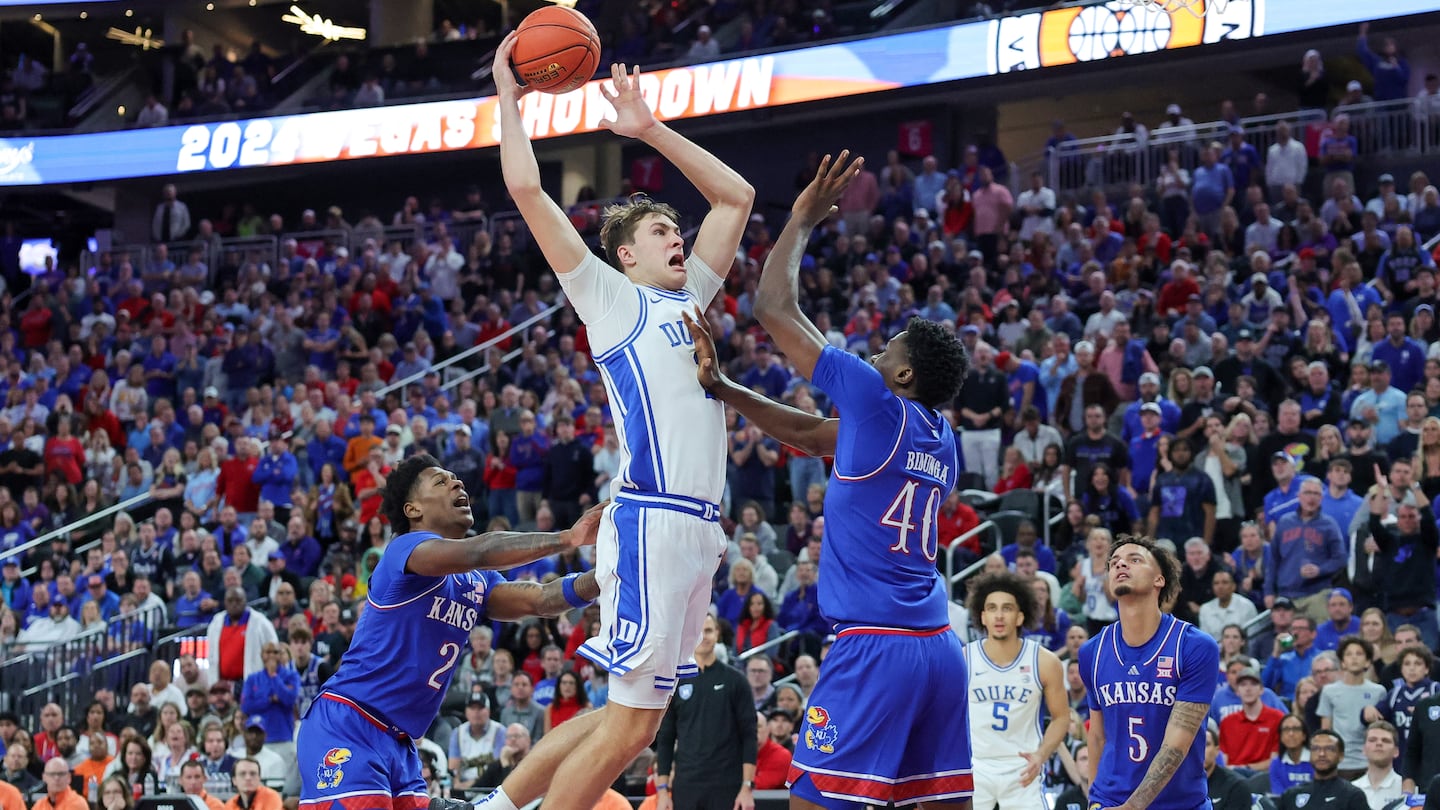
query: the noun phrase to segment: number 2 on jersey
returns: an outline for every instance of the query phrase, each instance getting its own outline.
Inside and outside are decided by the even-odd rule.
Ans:
[[[921,483],[917,481],[908,481],[897,495],[880,521],[881,525],[897,528],[899,535],[896,543],[890,547],[890,551],[909,554],[909,536],[917,527],[912,518],[916,491]],[[922,552],[928,561],[934,562],[938,554],[938,531],[931,531],[943,499],[940,487],[932,487],[924,504],[919,526],[921,532],[920,543]]]
[[[456,664],[461,650],[460,645],[454,642],[446,642],[441,645],[439,652],[440,656],[445,659],[441,666],[434,671],[427,682],[430,687],[437,690],[445,689],[442,679]]]

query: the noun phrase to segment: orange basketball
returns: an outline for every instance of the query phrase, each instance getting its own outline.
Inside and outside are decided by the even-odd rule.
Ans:
[[[564,93],[576,89],[592,78],[599,65],[601,47],[596,29],[582,13],[563,6],[546,6],[528,15],[519,25],[512,60],[517,77],[526,85],[546,93]]]

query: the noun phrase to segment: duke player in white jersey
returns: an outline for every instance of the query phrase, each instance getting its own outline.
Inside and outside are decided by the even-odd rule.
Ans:
[[[603,90],[616,115],[604,125],[614,133],[643,141],[673,163],[710,203],[687,260],[676,210],[644,199],[606,209],[600,235],[609,265],[591,253],[563,210],[542,190],[538,166],[518,108],[521,94],[509,61],[515,34],[502,41],[494,63],[501,128],[501,160],[507,187],[570,302],[583,322],[613,409],[622,455],[611,507],[606,511],[597,542],[596,569],[601,589],[601,629],[578,652],[610,673],[608,703],[601,711],[569,721],[547,735],[503,785],[481,803],[488,808],[511,810],[545,794],[548,810],[590,810],[622,770],[653,740],[678,679],[699,672],[693,657],[710,603],[710,581],[728,545],[718,523],[727,466],[723,407],[698,385],[690,336],[683,325],[682,312],[711,303],[731,267],[753,203],[753,188],[715,157],[656,120],[641,94],[638,70],[630,76],[623,65],[612,65],[613,90]]]
[[[938,513],[959,471],[955,437],[938,408],[955,400],[968,367],[966,352],[951,328],[916,317],[869,362],[829,345],[798,306],[798,270],[808,235],[832,210],[832,206],[861,167],[861,160],[847,166],[843,152],[832,168],[826,155],[813,182],[799,196],[762,272],[754,313],[799,373],[827,393],[841,417],[829,420],[774,402],[721,376],[702,313],[686,321],[695,340],[700,379],[709,390],[767,433],[811,455],[835,458],[825,497],[825,550],[818,586],[820,612],[837,630],[819,679],[809,697],[789,776],[792,810],[851,810],[862,805],[968,806],[972,783],[963,646],[949,626],[947,589],[937,571]]]
[[[1044,807],[1039,775],[1067,735],[1070,713],[1063,667],[1058,657],[1032,638],[1022,638],[1022,630],[1032,624],[1037,611],[1034,592],[1025,578],[1007,571],[979,576],[969,585],[968,608],[973,622],[985,636],[966,645],[971,745],[974,756],[974,810],[1023,810]],[[1042,723],[1042,707],[1049,715],[1048,723]]]
[[[1091,751],[1102,755],[1092,758],[1090,809],[1211,810],[1204,765],[1205,737],[1197,734],[1209,711],[1219,664],[1219,649],[1215,640],[1194,626],[1161,611],[1171,608],[1180,590],[1180,565],[1172,553],[1146,537],[1121,535],[1112,546],[1108,567],[1109,587],[1118,604],[1119,619],[1085,644],[1077,655],[1091,713],[1087,739]]]

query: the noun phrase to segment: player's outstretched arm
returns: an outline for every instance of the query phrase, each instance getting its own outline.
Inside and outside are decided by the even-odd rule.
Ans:
[[[798,297],[800,263],[810,232],[827,217],[845,189],[863,168],[864,158],[858,158],[846,165],[850,151],[844,150],[833,163],[830,155],[825,155],[814,179],[801,193],[792,207],[792,214],[766,260],[757,291],[754,314],[776,344],[804,378],[812,378],[815,366],[826,343],[824,337],[800,309]]]
[[[1158,750],[1155,754],[1143,779],[1123,806],[1124,810],[1146,810],[1170,781],[1176,771],[1187,755],[1201,726],[1205,721],[1211,706],[1207,703],[1176,701],[1173,706],[1164,737]]]
[[[573,608],[582,606],[598,598],[600,590],[593,571],[576,576],[571,580],[576,600],[572,602],[565,593],[565,583],[568,578],[554,579],[544,585],[533,582],[521,582],[505,583],[494,586],[486,596],[486,613],[492,620],[513,621],[534,616],[549,617],[558,616]]]
[[[697,308],[693,317],[687,313],[681,314],[696,346],[697,375],[702,386],[716,398],[733,407],[748,420],[779,441],[813,456],[834,456],[839,420],[823,418],[774,401],[752,390],[736,384],[719,371],[714,345],[705,317]]]
[[[641,93],[638,66],[630,73],[625,64],[612,64],[613,92],[602,84],[601,91],[615,108],[616,119],[602,121],[602,126],[621,136],[639,139],[653,148],[678,168],[706,199],[712,208],[703,220],[691,252],[702,260],[720,277],[725,277],[731,268],[753,204],[755,193],[753,187],[741,176],[709,152],[659,121],[645,102]]]
[[[497,108],[501,123],[501,138],[500,149],[503,176],[508,190],[553,272],[568,273],[578,267],[589,251],[564,212],[542,189],[537,161],[520,115],[519,100],[528,90],[520,86],[509,62],[518,35],[513,31],[503,39],[496,53],[492,74],[497,86]]]
[[[477,570],[505,570],[529,563],[571,548],[594,544],[606,501],[587,510],[572,528],[558,532],[490,532],[463,539],[432,539],[417,545],[411,553],[406,567],[410,572],[424,576],[440,576]]]

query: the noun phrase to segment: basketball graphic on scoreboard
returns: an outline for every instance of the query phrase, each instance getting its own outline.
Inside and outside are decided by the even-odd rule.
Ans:
[[[990,24],[989,69],[991,74],[1079,63],[1263,36],[1264,0],[1191,0],[1189,9],[1183,0],[1167,0],[1161,3],[1137,3],[1114,0],[1103,4],[1072,7],[993,20]]]

